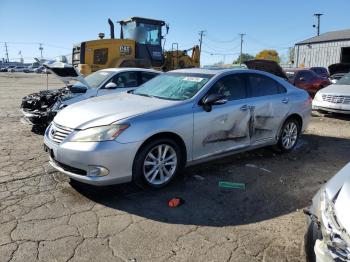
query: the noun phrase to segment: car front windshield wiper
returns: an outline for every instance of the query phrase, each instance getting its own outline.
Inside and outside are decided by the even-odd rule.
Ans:
[[[131,92],[130,91],[131,94],[143,96],[148,97],[154,98],[152,97],[155,97],[144,93],[135,93],[134,90]]]

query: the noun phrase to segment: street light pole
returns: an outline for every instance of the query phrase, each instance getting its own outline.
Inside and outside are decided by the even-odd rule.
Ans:
[[[315,25],[312,26],[315,27],[316,27],[317,31],[317,36],[321,35],[320,34],[320,17],[324,14],[318,13],[316,13],[313,15],[317,17],[317,26]]]
[[[43,48],[41,43],[39,43],[39,49],[41,54],[41,58],[43,58],[43,57],[42,53],[44,48]]]
[[[242,56],[243,42],[243,36],[246,34],[242,33],[240,35],[241,40],[240,47],[240,52],[239,63],[241,67],[242,61]]]
[[[203,36],[205,36],[206,31],[204,30],[200,30],[202,31],[199,31],[200,38],[199,41],[200,44],[199,49],[199,56],[201,57],[202,44]]]

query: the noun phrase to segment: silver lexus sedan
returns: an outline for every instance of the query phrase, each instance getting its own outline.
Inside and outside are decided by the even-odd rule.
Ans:
[[[295,87],[279,77],[261,71],[245,69],[215,70],[195,69],[181,69],[159,75],[135,90],[127,93],[107,95],[79,102],[68,107],[59,112],[45,132],[44,147],[50,157],[50,165],[75,180],[94,185],[107,185],[132,181],[157,188],[162,187],[171,182],[182,167],[230,154],[270,145],[277,145],[282,152],[288,152],[296,145],[299,135],[306,127],[309,121],[311,110],[311,99],[306,92]]]

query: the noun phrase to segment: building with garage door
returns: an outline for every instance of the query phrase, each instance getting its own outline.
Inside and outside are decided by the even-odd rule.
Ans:
[[[294,53],[294,67],[313,67],[318,66],[327,67],[332,64],[341,62],[346,63],[350,63],[350,29],[345,30],[334,31],[321,34],[321,35],[310,38],[295,44]]]

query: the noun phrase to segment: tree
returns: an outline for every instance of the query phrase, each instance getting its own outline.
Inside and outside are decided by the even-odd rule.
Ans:
[[[275,50],[263,50],[256,55],[256,59],[259,59],[270,60],[274,61],[278,63],[280,62],[280,58],[278,52]]]
[[[242,53],[242,59],[241,61],[243,64],[246,60],[247,61],[254,59],[254,56],[247,53]],[[240,56],[238,56],[238,57],[234,62],[233,60],[233,64],[239,64],[240,62]]]

